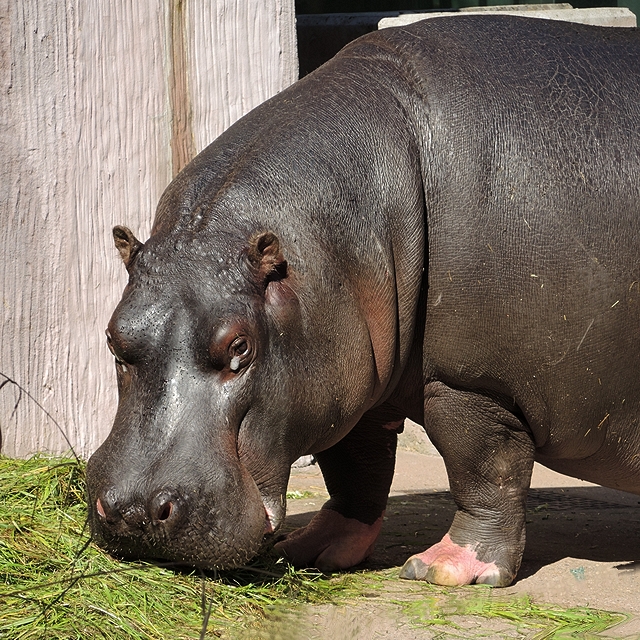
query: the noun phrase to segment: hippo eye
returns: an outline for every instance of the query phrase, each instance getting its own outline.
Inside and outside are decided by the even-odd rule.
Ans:
[[[239,370],[242,365],[246,364],[251,356],[251,347],[247,338],[243,336],[238,336],[231,344],[229,348],[229,353],[231,357],[229,368],[235,372]]]
[[[235,354],[239,356],[243,356],[249,354],[249,346],[247,340],[244,338],[238,338],[232,343],[231,347]]]

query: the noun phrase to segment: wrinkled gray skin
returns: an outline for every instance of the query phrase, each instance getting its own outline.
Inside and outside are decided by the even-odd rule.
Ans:
[[[405,416],[422,424],[445,459],[458,512],[449,532],[452,542],[500,570],[489,582],[507,585],[517,572],[524,544],[524,505],[534,459],[560,472],[640,494],[640,262],[640,39],[636,31],[516,18],[474,16],[436,19],[371,34],[352,43],[326,65],[245,116],[189,164],[168,187],[159,204],[151,237],[143,246],[125,227],[113,231],[131,278],[109,324],[109,343],[116,358],[120,401],[112,432],[88,464],[90,519],[94,538],[119,556],[161,558],[206,568],[238,566],[259,552],[264,536],[282,523],[290,465],[299,455],[316,452],[332,497],[326,508],[370,526],[383,513],[393,472],[397,426]]]

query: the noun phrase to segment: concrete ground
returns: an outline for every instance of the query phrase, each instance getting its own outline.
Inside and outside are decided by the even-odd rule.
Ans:
[[[528,594],[535,603],[557,604],[565,607],[582,606],[627,614],[630,620],[605,632],[601,637],[640,640],[640,497],[604,488],[564,476],[536,464],[528,504],[527,545],[516,583],[500,592],[506,595]],[[443,461],[418,426],[409,425],[402,437],[384,527],[374,554],[361,568],[376,569],[399,568],[407,557],[437,542],[447,530],[455,511],[455,506],[448,492],[448,483]],[[399,579],[384,588],[393,592],[389,598],[360,604],[355,607],[317,607],[308,613],[306,634],[313,638],[407,638],[434,638],[455,636],[428,630],[416,630],[391,602],[418,596],[415,583]],[[287,529],[304,526],[328,497],[318,466],[293,469],[289,491],[307,492],[307,497],[288,500]],[[469,631],[455,637],[478,637],[476,626],[487,637],[526,637],[500,622],[471,617],[463,620]]]

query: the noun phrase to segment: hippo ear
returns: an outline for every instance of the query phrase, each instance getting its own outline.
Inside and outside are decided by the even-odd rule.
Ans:
[[[254,234],[249,241],[248,256],[252,269],[255,273],[257,278],[266,286],[268,282],[285,278],[287,274],[287,263],[283,256],[278,238],[274,233],[267,231]]]
[[[119,252],[124,262],[127,269],[129,269],[138,251],[144,246],[133,234],[127,227],[121,226],[117,226],[113,228],[113,234],[115,245]]]

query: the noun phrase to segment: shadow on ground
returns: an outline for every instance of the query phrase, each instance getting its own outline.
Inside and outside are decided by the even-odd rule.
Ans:
[[[640,502],[637,496],[622,494],[619,503],[605,499],[611,492],[598,486],[597,487],[531,489],[528,497],[527,542],[518,580],[527,578],[546,566],[567,557],[591,561],[620,563],[620,571],[640,571]],[[401,566],[410,555],[420,552],[439,541],[446,532],[455,514],[455,505],[448,490],[391,496],[388,503],[386,520],[375,553],[358,568],[376,570]],[[285,530],[292,530],[306,525],[319,507],[317,499],[309,511],[300,512],[305,501],[297,501],[296,512],[286,518]]]

